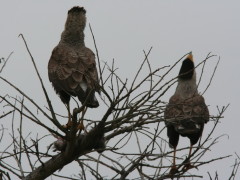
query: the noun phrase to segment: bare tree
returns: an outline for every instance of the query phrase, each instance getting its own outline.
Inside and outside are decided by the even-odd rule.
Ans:
[[[132,80],[124,79],[120,77],[113,61],[110,66],[107,62],[101,62],[98,53],[94,36],[93,37],[95,45],[102,93],[101,98],[106,110],[98,120],[87,119],[79,114],[83,111],[85,104],[81,106],[77,104],[71,114],[73,125],[68,131],[60,124],[61,120],[68,117],[58,114],[52,103],[33,57],[22,34],[19,35],[23,40],[32,62],[42,88],[46,101],[47,107],[42,107],[27,94],[13,84],[6,78],[0,75],[1,83],[5,83],[18,93],[14,95],[6,94],[0,94],[0,102],[4,112],[0,110],[0,119],[11,119],[11,129],[6,129],[4,124],[1,125],[0,132],[0,143],[9,144],[6,148],[0,150],[0,179],[13,179],[37,180],[44,179],[50,176],[68,179],[127,179],[134,174],[135,179],[154,179],[158,180],[172,178],[191,177],[202,177],[202,175],[191,174],[191,169],[186,171],[183,167],[187,159],[179,157],[177,167],[179,172],[173,175],[169,175],[169,171],[171,167],[172,151],[168,148],[163,115],[166,104],[163,100],[163,96],[177,82],[177,77],[169,78],[169,74],[173,69],[185,56],[181,57],[173,66],[166,66],[154,69],[151,65],[149,58],[152,48],[145,52],[144,50],[144,59],[140,65]],[[190,158],[195,167],[199,168],[204,165],[229,157],[229,156],[218,157],[206,161],[202,161],[202,157],[216,144],[220,137],[214,137],[214,131],[228,106],[224,106],[218,109],[218,114],[210,116],[211,121],[207,126],[212,126],[212,130],[209,132],[207,137],[203,139],[193,148],[193,152]],[[34,123],[37,128],[45,129],[46,134],[35,137],[31,133],[31,129],[26,128],[26,121],[30,123]],[[58,172],[65,166],[74,161],[73,167],[80,173],[72,175],[62,175]],[[199,85],[207,61],[215,56],[209,53],[206,57],[196,68],[202,68],[199,80]],[[239,166],[239,158],[237,158],[229,179],[234,179]],[[88,124],[86,126],[88,132],[79,131],[76,127],[81,120]],[[48,142],[53,137],[57,138],[55,142],[52,142],[45,151],[42,147],[42,142]],[[218,65],[218,61],[209,80],[209,83],[203,93],[208,89],[211,83]],[[10,133],[11,142],[2,140]],[[0,74],[11,54],[6,61],[2,61]],[[210,179],[217,179],[217,173],[213,175],[209,174]],[[176,150],[183,152],[187,147]],[[48,120],[52,127],[45,124]],[[49,147],[54,147],[54,150]]]

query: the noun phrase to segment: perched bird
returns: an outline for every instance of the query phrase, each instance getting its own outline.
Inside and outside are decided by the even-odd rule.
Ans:
[[[176,152],[176,148],[178,144],[179,139],[179,135],[190,138],[190,144],[189,157],[191,154],[192,146],[197,143],[202,134],[204,128],[204,124],[209,121],[209,114],[208,107],[206,106],[204,98],[198,93],[196,79],[196,75],[192,52],[187,57],[183,62],[178,76],[178,84],[174,95],[170,99],[168,104],[166,107],[164,115],[166,127],[167,127],[167,134],[169,139],[169,143],[172,148],[174,148],[173,165],[169,174],[173,174],[177,172],[177,168],[175,162]],[[187,169],[194,167],[188,162],[184,168]]]
[[[59,43],[53,50],[48,65],[48,71],[49,79],[53,86],[56,92],[59,96],[63,103],[67,106],[68,112],[68,121],[67,126],[71,125],[71,116],[69,104],[71,96],[77,97],[82,104],[86,103],[86,107],[93,108],[97,108],[99,104],[95,96],[95,92],[99,92],[100,90],[99,82],[94,53],[89,48],[85,47],[84,38],[84,31],[86,23],[86,10],[82,7],[72,7],[68,12],[68,16],[65,24],[65,28],[61,35],[61,39]]]

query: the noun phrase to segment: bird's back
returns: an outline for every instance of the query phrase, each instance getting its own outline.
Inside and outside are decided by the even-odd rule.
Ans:
[[[94,95],[95,91],[99,92],[99,82],[94,53],[89,49],[84,46],[78,47],[71,47],[70,45],[60,42],[58,46],[55,47],[50,58],[48,66],[48,71],[49,79],[52,83],[55,90],[60,96],[64,103],[65,103],[61,96],[65,93],[71,96],[77,96],[82,103],[84,102],[88,94],[88,93],[92,92],[94,97],[92,99],[96,98]]]
[[[191,134],[197,133],[202,130],[204,123],[206,123],[209,119],[209,112],[204,99],[201,95],[197,94],[187,99],[180,98],[182,97],[178,95],[174,95],[170,98],[169,103],[167,106],[164,114],[166,126],[169,127],[173,127],[175,131],[184,136]]]

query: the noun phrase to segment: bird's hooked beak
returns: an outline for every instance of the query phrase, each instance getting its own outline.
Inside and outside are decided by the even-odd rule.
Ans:
[[[188,55],[186,59],[188,59],[192,61],[193,62],[194,62],[192,52],[192,50]]]

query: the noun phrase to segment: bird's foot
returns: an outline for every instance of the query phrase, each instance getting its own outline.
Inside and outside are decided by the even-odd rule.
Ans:
[[[68,121],[68,123],[64,125],[61,125],[64,127],[62,128],[69,129],[71,128],[73,123],[71,122],[73,121]]]
[[[179,172],[177,167],[176,166],[172,166],[170,171],[169,174],[169,175],[173,175]]]
[[[83,125],[83,120],[81,120],[77,128],[77,129],[81,130],[79,131],[85,130],[84,123]]]

